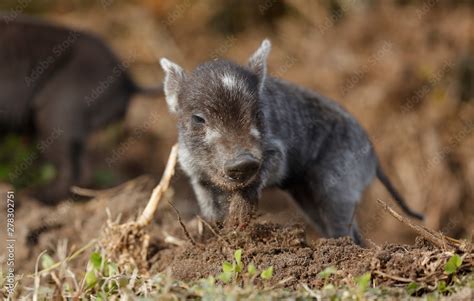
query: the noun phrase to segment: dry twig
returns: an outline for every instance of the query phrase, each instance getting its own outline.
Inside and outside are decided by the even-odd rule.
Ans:
[[[175,172],[175,168],[177,160],[177,145],[174,145],[171,150],[169,158],[164,172],[160,182],[157,187],[153,191],[151,197],[145,209],[142,214],[137,221],[140,226],[145,226],[150,224],[157,209],[159,203],[162,197],[166,191],[169,187],[170,182]]]
[[[457,272],[462,274],[467,270],[472,269],[472,246],[468,241],[462,240],[457,240],[446,236],[441,233],[427,228],[422,225],[415,224],[392,209],[384,202],[378,199],[378,203],[391,215],[404,224],[413,229],[416,233],[436,247],[436,249],[422,252],[413,258],[412,264],[417,273],[409,273],[410,270],[393,270],[399,275],[388,274],[381,270],[380,260],[374,261],[372,268],[373,274],[378,276],[384,282],[388,281],[394,284],[405,285],[408,283],[415,282],[429,289],[434,289],[439,280],[449,280],[449,275],[445,273],[444,268],[446,263],[453,254],[462,254],[463,263]],[[405,250],[400,256],[404,256],[409,251]]]
[[[177,160],[177,145],[174,145],[171,150],[169,158],[164,172],[159,184],[155,187],[149,200],[143,212],[137,220],[123,224],[119,224],[116,222],[109,221],[102,234],[102,238],[99,243],[106,253],[107,257],[114,259],[120,264],[132,263],[134,265],[139,267],[145,273],[148,266],[147,255],[150,238],[144,229],[152,221],[161,199],[169,187],[172,178],[175,172],[175,168]]]
[[[169,204],[174,210],[177,216],[178,220],[179,223],[185,235],[190,242],[194,245],[196,245],[196,243],[189,233],[184,223],[183,222],[179,212],[176,207],[171,203],[173,202],[168,202]]]
[[[409,218],[404,217],[398,213],[389,206],[384,202],[378,198],[378,203],[391,215],[398,220],[411,228],[421,236],[425,239],[429,241],[438,248],[442,250],[446,250],[446,247],[450,247],[450,249],[459,249],[459,244],[452,242],[456,240],[446,241],[445,236],[440,233],[434,231],[426,228],[425,226],[415,224],[408,219]]]
[[[105,196],[112,196],[130,188],[134,188],[137,184],[139,185],[149,180],[151,176],[147,175],[143,175],[131,180],[126,182],[115,187],[99,190],[84,188],[76,186],[72,186],[70,190],[73,194],[83,197],[90,198],[95,198]]]
[[[216,237],[225,243],[228,247],[231,246],[230,242],[225,239],[225,238],[218,234],[212,226],[200,216],[198,214],[197,216],[198,218]]]

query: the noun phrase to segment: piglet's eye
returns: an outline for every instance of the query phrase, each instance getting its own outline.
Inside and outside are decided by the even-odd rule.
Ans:
[[[204,118],[198,115],[192,115],[192,121],[197,124],[204,124],[206,122]]]

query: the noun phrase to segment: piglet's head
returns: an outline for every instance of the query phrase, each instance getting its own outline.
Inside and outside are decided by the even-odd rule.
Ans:
[[[227,60],[214,60],[203,63],[189,74],[178,65],[165,58],[161,59],[160,63],[165,72],[164,88],[167,102],[170,111],[176,114],[178,118],[179,142],[182,152],[179,160],[184,167],[198,173],[222,188],[233,189],[246,186],[257,178],[262,162],[262,140],[264,133],[264,121],[260,98],[264,88],[267,71],[267,57],[272,46],[268,40],[264,40],[259,48],[250,58],[246,66],[241,66]]]

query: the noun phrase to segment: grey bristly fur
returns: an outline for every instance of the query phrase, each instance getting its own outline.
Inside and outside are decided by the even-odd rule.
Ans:
[[[263,187],[276,186],[289,192],[316,227],[325,235],[331,237],[350,236],[358,243],[362,243],[356,222],[352,221],[356,206],[364,190],[377,175],[408,214],[419,217],[416,213],[411,212],[382,172],[372,145],[366,133],[355,119],[336,103],[317,93],[267,75],[266,61],[271,47],[269,40],[265,40],[260,47],[251,57],[245,67],[226,60],[216,60],[205,62],[188,74],[178,65],[166,59],[160,61],[166,75],[164,87],[169,109],[178,115],[179,143],[179,160],[183,169],[190,178],[203,215],[212,220],[220,220],[224,218],[229,206],[228,200],[236,192],[250,202],[257,202]],[[246,182],[236,182],[226,178],[223,165],[243,151],[250,154],[261,162],[257,175]]]
[[[131,78],[126,67],[102,40],[92,34],[62,27],[29,17],[21,16],[11,20],[0,13],[0,137],[9,132],[25,132],[36,135],[41,143],[46,145],[39,150],[56,166],[58,173],[57,179],[39,191],[37,197],[48,203],[56,201],[66,196],[71,185],[79,182],[81,177],[83,153],[85,141],[92,132],[124,117],[131,97],[137,93],[153,96],[163,95],[162,86],[144,89],[136,85]],[[14,177],[21,176],[14,171]]]

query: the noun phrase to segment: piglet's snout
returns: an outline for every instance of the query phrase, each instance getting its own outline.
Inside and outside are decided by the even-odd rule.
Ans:
[[[234,180],[244,182],[249,179],[256,174],[260,166],[260,161],[249,153],[242,153],[235,158],[226,162],[224,169],[227,176]]]

